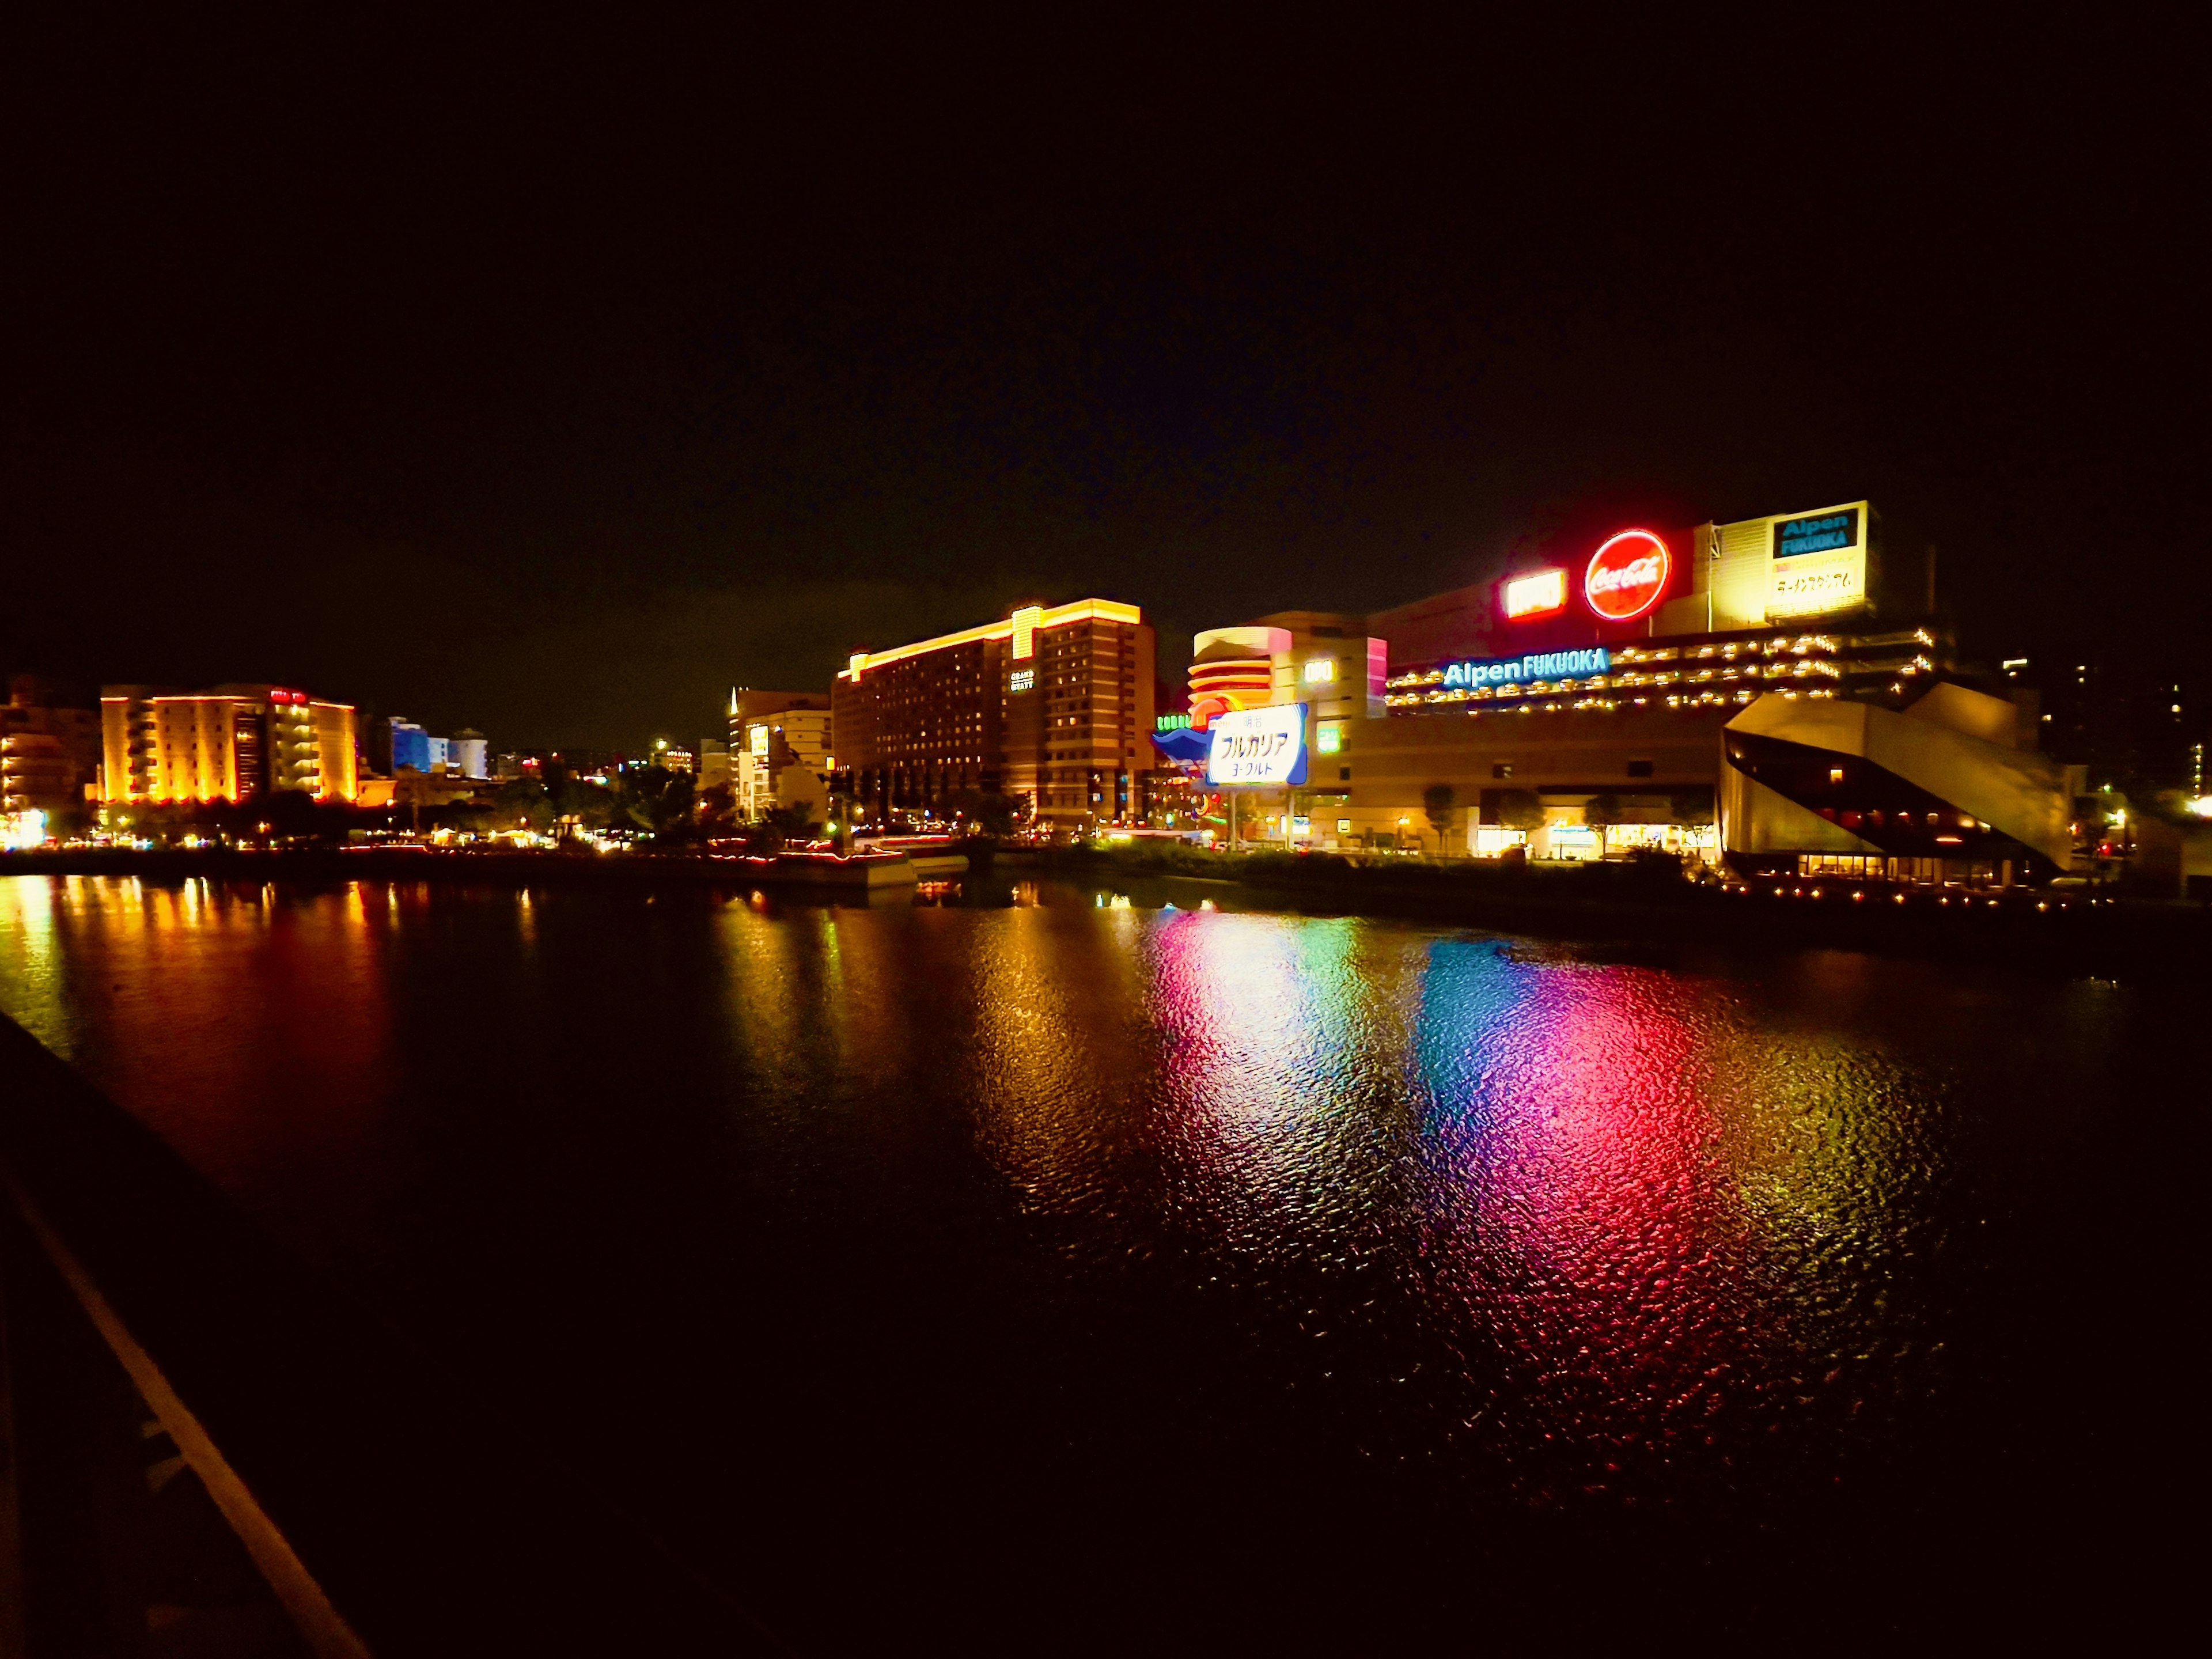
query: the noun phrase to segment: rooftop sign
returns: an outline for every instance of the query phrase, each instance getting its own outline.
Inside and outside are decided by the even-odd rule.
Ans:
[[[1563,568],[1551,568],[1507,580],[1503,588],[1503,609],[1509,620],[1528,620],[1557,614],[1567,608],[1567,572]]]
[[[1822,615],[1865,604],[1868,595],[1869,504],[1857,502],[1772,521],[1771,572],[1765,610],[1769,619]]]
[[[1657,605],[1664,592],[1671,569],[1671,555],[1663,540],[1649,531],[1632,529],[1618,533],[1601,544],[1591,558],[1584,579],[1584,595],[1592,611],[1608,621],[1625,622],[1638,618]]]

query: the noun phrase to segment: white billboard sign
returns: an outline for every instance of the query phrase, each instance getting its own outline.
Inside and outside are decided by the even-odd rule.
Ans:
[[[1296,786],[1307,779],[1307,747],[1305,738],[1308,704],[1291,703],[1228,712],[1216,716],[1211,721],[1206,776],[1209,783],[1218,786]]]

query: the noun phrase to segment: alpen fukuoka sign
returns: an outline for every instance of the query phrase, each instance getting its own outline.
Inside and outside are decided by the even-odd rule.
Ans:
[[[1609,654],[1602,647],[1557,652],[1526,653],[1519,658],[1458,661],[1444,667],[1443,685],[1471,688],[1583,678],[1610,672]]]
[[[1207,759],[1207,782],[1216,785],[1300,785],[1307,780],[1306,703],[1291,703],[1232,711],[1213,716],[1210,723],[1211,741]]]
[[[1820,615],[1863,605],[1867,596],[1869,506],[1864,501],[1773,520],[1770,587],[1765,609],[1770,618]]]

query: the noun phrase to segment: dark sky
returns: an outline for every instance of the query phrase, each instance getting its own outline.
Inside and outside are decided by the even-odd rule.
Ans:
[[[7,74],[0,658],[86,681],[274,678],[514,744],[622,745],[714,732],[728,685],[822,685],[846,652],[1093,591],[1145,605],[1172,657],[1191,631],[1291,605],[1381,607],[1477,578],[1516,543],[1640,516],[1680,523],[1873,497],[1895,547],[1933,544],[1969,647],[2203,658],[2207,294],[2202,113],[2189,41],[2069,32],[1887,33],[1853,23],[1767,40],[1628,33],[1593,12],[1556,37],[1351,28],[1346,10],[1017,35],[843,18],[821,34],[457,33],[451,18],[288,36],[253,24],[16,40]]]

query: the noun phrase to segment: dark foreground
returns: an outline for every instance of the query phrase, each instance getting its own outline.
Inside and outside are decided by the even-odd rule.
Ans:
[[[2187,994],[1980,963],[1685,945],[1660,960],[1401,921],[1274,914],[1137,908],[1122,889],[1041,883],[1004,906],[815,907],[704,890],[16,879],[0,884],[0,1003],[128,1110],[100,1133],[146,1146],[70,1150],[101,1117],[0,1102],[0,1149],[64,1194],[168,1344],[204,1346],[196,1375],[377,1650],[863,1651],[920,1641],[993,1650],[1789,1635],[1799,1642],[2129,1636],[2169,1609],[2194,1540],[2172,1517],[2198,1479],[2189,1341],[2203,1046]]]

